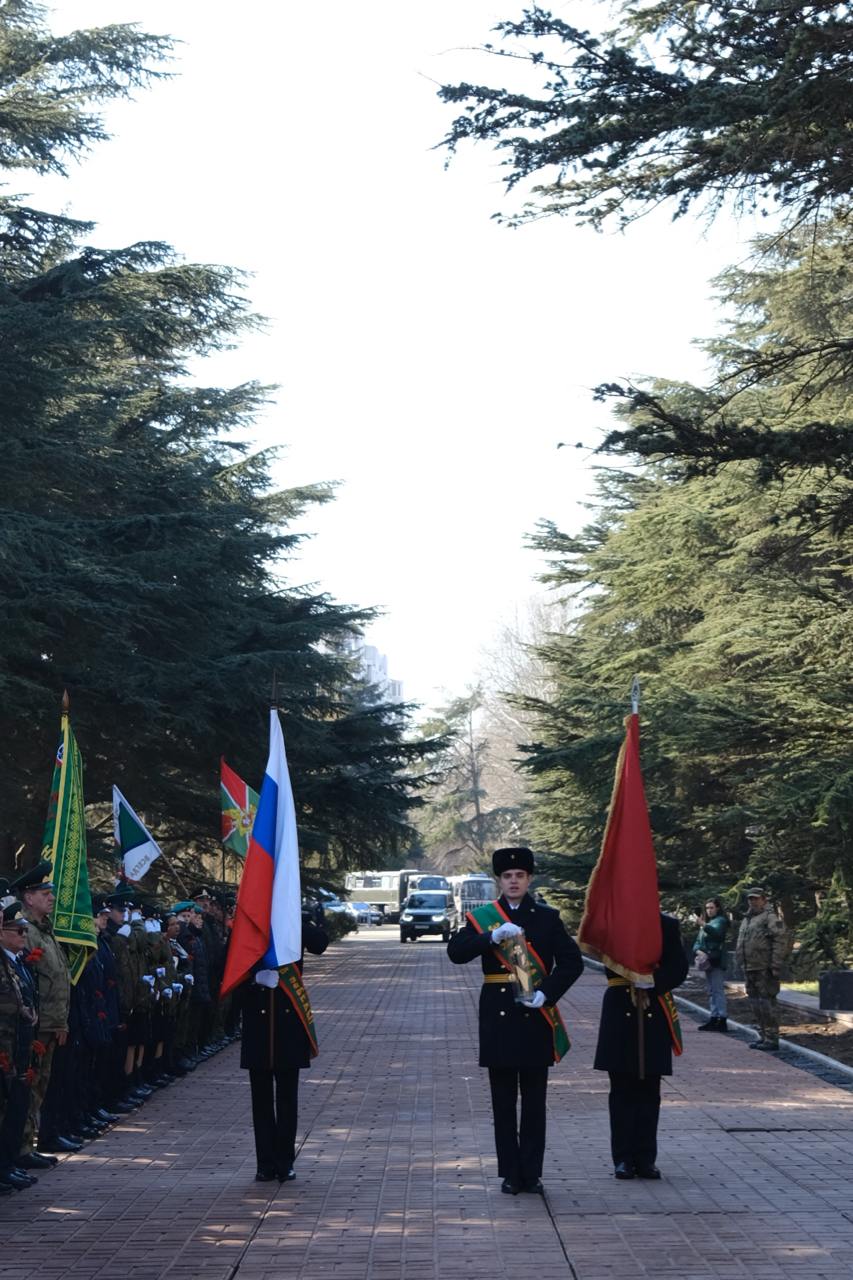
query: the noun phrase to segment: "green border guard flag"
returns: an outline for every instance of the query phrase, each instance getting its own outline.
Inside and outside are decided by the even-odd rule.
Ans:
[[[87,863],[86,830],[83,789],[83,763],[70,723],[69,715],[64,710],[60,721],[62,738],[56,757],[42,855],[51,862],[56,901],[52,915],[54,935],[66,946],[72,984],[76,984],[85,968],[91,950],[97,947]]]
[[[113,785],[113,798],[114,836],[119,849],[125,878],[130,881],[139,881],[149,868],[155,859],[161,855],[161,849],[150,834],[118,788]]]

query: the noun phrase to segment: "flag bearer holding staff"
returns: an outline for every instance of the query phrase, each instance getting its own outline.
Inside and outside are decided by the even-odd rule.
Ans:
[[[543,1193],[541,1178],[545,1148],[547,1072],[569,1047],[568,1038],[555,1004],[584,971],[581,953],[568,935],[556,910],[535,902],[529,892],[534,870],[534,855],[528,848],[503,848],[493,854],[493,869],[502,892],[498,900],[468,913],[465,926],[448,942],[448,955],[452,962],[460,965],[480,958],[484,977],[479,1002],[479,1065],[489,1070],[499,1177],[505,1194]],[[533,968],[535,989],[528,1005],[514,1002],[511,978],[499,944],[523,933]],[[521,1122],[516,1114],[519,1092],[521,1096]]]
[[[615,781],[601,852],[589,884],[578,939],[581,949],[605,963],[608,986],[604,996],[594,1068],[610,1073],[609,1103],[612,1155],[616,1179],[661,1178],[656,1163],[661,1076],[671,1074],[673,1053],[681,1054],[681,1037],[677,1010],[670,991],[684,981],[689,968],[676,919],[660,913],[656,861],[640,766],[639,743],[639,685],[636,679],[632,688],[633,713],[625,719],[626,735],[617,762]]]
[[[234,990],[243,1014],[241,1066],[249,1071],[258,1181],[294,1179],[299,1071],[308,1067],[318,1048],[311,1005],[302,980],[303,950],[322,955],[329,942],[324,929],[306,919],[302,912],[296,816],[278,710],[270,712],[270,744],[269,755],[241,881],[219,998]]]

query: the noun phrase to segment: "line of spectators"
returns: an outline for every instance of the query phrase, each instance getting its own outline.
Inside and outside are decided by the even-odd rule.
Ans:
[[[127,888],[92,903],[97,941],[76,984],[72,984],[67,950],[55,937],[51,917],[55,899],[48,861],[10,882],[0,882],[0,1196],[28,1187],[64,1153],[77,1151],[87,1142],[238,1037],[237,1014],[231,1000],[218,1001],[227,948],[230,902],[204,887],[168,910]]]

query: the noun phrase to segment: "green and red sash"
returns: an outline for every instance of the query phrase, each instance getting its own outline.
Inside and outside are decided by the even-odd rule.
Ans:
[[[295,962],[279,968],[279,986],[287,996],[300,1020],[308,1038],[311,1058],[318,1055],[318,1046],[310,1001],[299,970]]]
[[[478,933],[490,932],[501,924],[510,921],[510,917],[506,914],[497,901],[492,901],[466,913],[466,917]],[[544,1017],[552,1032],[555,1063],[559,1061],[570,1049],[570,1041],[566,1027],[559,1010],[554,1006],[542,1006],[537,1011]],[[530,958],[532,971],[537,984],[549,975],[544,964],[529,940],[525,936],[525,941]],[[494,946],[493,952],[505,969],[512,973],[512,968],[499,946]]]
[[[657,999],[666,1020],[675,1056],[680,1056],[683,1052],[683,1041],[678,1010],[672,993],[667,991],[657,995]],[[627,978],[616,976],[607,979],[609,986],[624,987],[629,989],[632,1001],[636,1004],[636,990],[645,991],[645,988],[636,988]]]
[[[665,1015],[673,1045],[673,1051],[676,1056],[680,1056],[683,1052],[683,1041],[678,1011],[675,1001],[671,992],[665,992],[658,995],[658,1000]]]

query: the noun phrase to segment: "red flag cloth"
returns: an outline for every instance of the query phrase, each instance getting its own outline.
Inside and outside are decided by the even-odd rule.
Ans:
[[[656,861],[640,766],[639,745],[639,716],[633,714],[626,718],[626,736],[618,758],[613,793],[600,855],[588,887],[583,918],[577,935],[580,948],[632,982],[649,982],[663,952]]]

